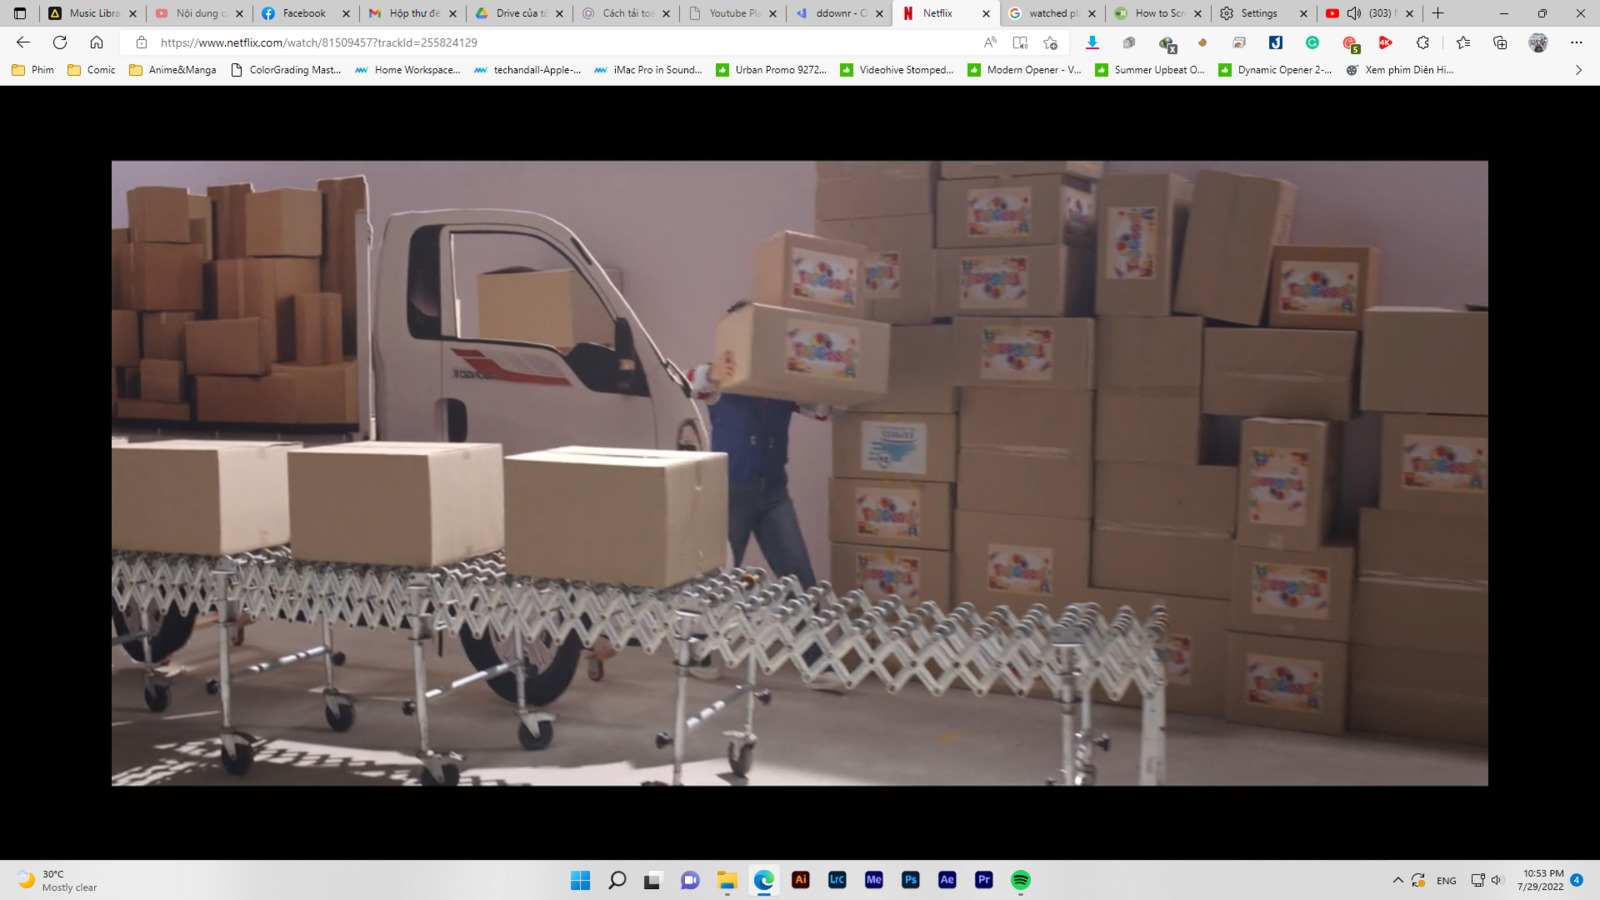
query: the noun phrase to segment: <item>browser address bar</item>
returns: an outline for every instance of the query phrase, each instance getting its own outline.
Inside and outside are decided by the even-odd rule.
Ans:
[[[983,49],[984,35],[978,32],[831,28],[696,28],[686,27],[644,29],[571,27],[544,29],[509,28],[456,31],[446,29],[332,30],[279,29],[125,30],[120,34],[121,52],[125,56],[306,57],[338,57],[369,54],[441,56],[468,54],[479,56],[612,56],[619,54],[670,56],[721,54],[732,56],[906,56],[968,56]],[[1053,52],[1018,53],[1045,63],[1065,56],[1070,43],[1065,31],[1055,31],[1061,50]]]

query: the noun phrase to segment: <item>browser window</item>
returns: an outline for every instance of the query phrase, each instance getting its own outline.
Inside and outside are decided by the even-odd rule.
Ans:
[[[128,0],[84,7],[12,2],[5,39],[12,59],[10,86],[101,84],[382,84],[409,83],[568,85],[666,84],[909,85],[1355,85],[1588,85],[1600,69],[1596,40],[1586,38],[1600,11],[1586,0],[1551,0],[1543,5],[1471,0],[1387,7],[1281,0],[1259,3],[1113,1],[1098,5],[1042,0],[941,0],[935,4],[882,0],[658,0],[610,4],[595,0],[507,4],[295,2],[262,4],[257,0],[208,0],[180,5]]]

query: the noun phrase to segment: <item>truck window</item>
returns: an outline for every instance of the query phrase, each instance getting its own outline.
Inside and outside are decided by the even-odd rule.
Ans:
[[[542,239],[522,234],[492,233],[457,233],[451,239],[458,338],[467,340],[480,339],[538,344],[552,347],[568,357],[580,343],[608,347],[613,341],[615,324],[599,296],[564,253]]]

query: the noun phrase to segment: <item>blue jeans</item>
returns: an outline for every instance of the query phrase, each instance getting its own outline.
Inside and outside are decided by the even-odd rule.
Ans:
[[[752,534],[773,573],[780,578],[793,575],[807,591],[817,584],[792,500],[785,486],[769,487],[765,481],[758,480],[744,484],[731,484],[729,494],[729,539],[736,567],[741,565]],[[805,662],[812,665],[821,654],[821,646],[814,645],[803,654]]]

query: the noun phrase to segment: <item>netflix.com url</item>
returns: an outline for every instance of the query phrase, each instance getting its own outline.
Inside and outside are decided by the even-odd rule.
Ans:
[[[255,38],[226,39],[161,37],[151,49],[170,51],[261,50],[266,51],[361,50],[468,49],[477,49],[479,39],[471,37],[439,37],[392,36],[388,37],[340,37],[259,39]]]

